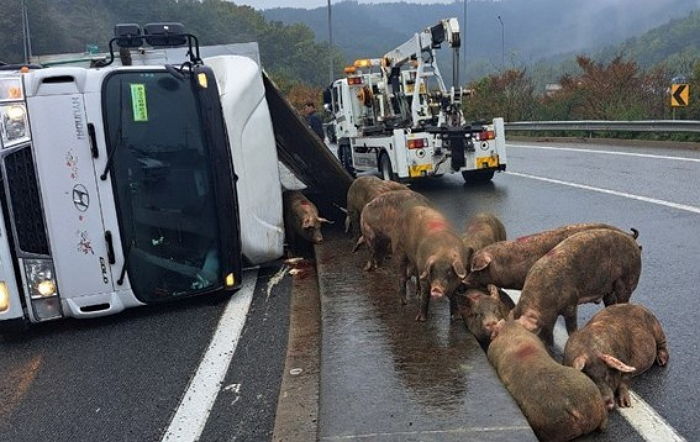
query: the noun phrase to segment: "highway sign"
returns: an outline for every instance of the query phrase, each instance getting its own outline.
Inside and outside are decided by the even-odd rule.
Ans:
[[[672,84],[671,89],[671,107],[681,107],[688,106],[689,100],[689,84]]]

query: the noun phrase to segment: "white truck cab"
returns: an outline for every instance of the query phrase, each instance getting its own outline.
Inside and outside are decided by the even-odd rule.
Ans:
[[[274,134],[259,66],[248,57],[224,56],[201,60],[196,37],[185,33],[179,24],[147,24],[144,34],[136,25],[116,28],[117,36],[111,41],[124,49],[144,47],[144,41],[154,47],[188,46],[188,59],[155,64],[150,50],[148,65],[139,65],[138,52],[134,52],[133,66],[119,66],[111,49],[111,59],[91,67],[0,67],[0,329],[67,317],[94,317],[116,313],[126,308],[239,287],[244,259],[253,265],[281,257],[284,238],[281,194]]]

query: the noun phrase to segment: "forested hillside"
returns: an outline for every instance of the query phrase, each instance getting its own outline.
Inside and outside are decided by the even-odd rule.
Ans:
[[[199,36],[202,44],[214,44],[255,41],[259,43],[264,67],[283,82],[303,81],[313,84],[323,84],[327,82],[327,69],[318,69],[319,60],[327,60],[328,48],[316,41],[313,32],[303,24],[285,25],[268,21],[260,13],[249,7],[237,6],[231,2],[219,0],[27,0],[33,50],[37,54],[83,52],[88,44],[97,44],[103,51],[112,35],[114,24],[129,22],[143,24],[150,22],[167,21],[182,22],[188,31]],[[0,61],[14,62],[22,60],[22,39],[20,13],[20,0],[0,0]],[[338,53],[337,66],[342,64],[341,57]]]
[[[557,54],[595,50],[605,46],[618,43],[667,22],[671,19],[686,16],[690,10],[700,8],[699,0],[504,0],[496,2],[488,0],[471,0],[468,4],[466,39],[469,76],[473,79],[502,68],[501,29],[497,17],[502,16],[505,29],[506,60],[509,66],[531,65],[534,61]],[[344,1],[333,4],[334,41],[350,59],[361,57],[381,55],[406,39],[413,33],[445,17],[456,16],[462,21],[462,0],[449,4],[381,3],[373,4]],[[318,39],[327,39],[326,8],[311,9],[278,8],[263,11],[266,17],[288,23],[305,23],[313,29]]]

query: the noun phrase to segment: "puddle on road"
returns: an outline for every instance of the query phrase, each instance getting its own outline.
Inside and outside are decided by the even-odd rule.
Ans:
[[[321,436],[369,433],[373,431],[443,430],[474,425],[475,416],[480,416],[479,424],[501,425],[508,416],[485,416],[482,404],[490,399],[485,395],[484,372],[490,370],[481,349],[471,337],[461,322],[450,323],[448,300],[431,301],[429,319],[425,324],[414,321],[419,302],[409,286],[409,304],[403,307],[399,301],[397,271],[388,260],[380,270],[369,272],[362,271],[367,256],[365,251],[351,254],[352,240],[335,238],[332,247],[323,247],[317,258],[322,267],[323,327],[321,398]]]

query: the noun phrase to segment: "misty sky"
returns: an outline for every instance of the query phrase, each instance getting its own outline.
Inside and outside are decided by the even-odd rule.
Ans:
[[[233,0],[234,3],[241,5],[248,5],[258,9],[267,9],[277,7],[289,7],[312,8],[327,5],[327,0]],[[454,0],[402,0],[413,3],[452,3]],[[359,0],[359,3],[380,3],[394,1],[398,0]],[[332,0],[332,3],[337,3],[339,0]]]

